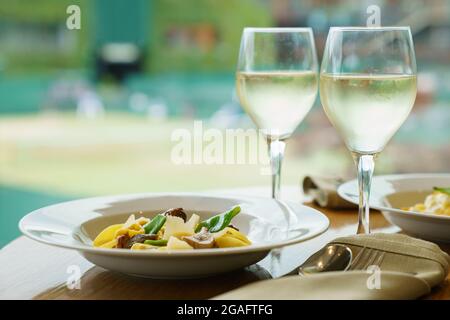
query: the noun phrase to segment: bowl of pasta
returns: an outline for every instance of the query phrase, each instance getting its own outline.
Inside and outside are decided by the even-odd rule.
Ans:
[[[387,220],[400,228],[406,233],[422,238],[434,241],[443,242],[450,242],[450,174],[400,174],[398,175],[388,175],[376,176],[373,178],[370,198],[370,207],[381,211]],[[358,203],[358,187],[356,180],[352,180],[341,185],[338,189],[338,194],[345,199],[356,204]]]
[[[271,199],[252,197],[228,197],[204,194],[174,193],[157,194],[153,193],[90,198],[61,203],[36,210],[28,214],[20,221],[19,226],[24,234],[34,240],[50,245],[76,250],[92,263],[107,269],[136,276],[155,278],[192,278],[209,276],[239,269],[256,263],[265,257],[273,249],[301,242],[319,235],[328,229],[329,222],[325,215],[314,209],[297,203],[276,201]]]

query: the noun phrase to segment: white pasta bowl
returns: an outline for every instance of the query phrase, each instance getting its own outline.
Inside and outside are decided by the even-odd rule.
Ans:
[[[370,199],[370,207],[374,209],[380,210],[388,221],[402,229],[407,234],[429,240],[441,242],[450,242],[450,216],[408,211],[400,208],[410,207],[418,203],[422,203],[427,195],[433,192],[433,187],[446,187],[450,186],[450,174],[401,174],[397,175],[389,175],[377,176],[373,178]],[[338,194],[343,198],[353,203],[358,204],[358,189],[357,180],[352,180],[341,185],[338,189]]]
[[[224,197],[201,194],[171,193],[173,194],[138,194],[91,198],[61,203],[39,209],[28,214],[19,223],[20,230],[31,239],[50,245],[77,250],[90,262],[107,269],[137,276],[156,278],[192,278],[209,276],[242,268],[260,261],[273,249],[301,242],[319,235],[328,229],[329,221],[326,216],[314,209],[297,203],[285,202],[277,202],[271,199],[252,197]],[[135,214],[136,218],[141,216],[150,217],[174,207],[182,207],[189,215],[195,212],[202,220],[216,214],[224,211],[235,205],[241,205],[242,211],[231,222],[253,242],[250,246],[231,248],[221,248],[186,250],[143,250],[109,249],[93,247],[92,242],[96,235],[108,225],[124,222],[130,214]]]

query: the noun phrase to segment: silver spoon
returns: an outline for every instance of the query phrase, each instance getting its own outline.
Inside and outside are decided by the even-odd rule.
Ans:
[[[333,245],[329,245],[323,248],[308,258],[300,267],[296,268],[292,271],[285,275],[305,275],[315,273],[325,272],[332,271],[343,271],[347,270],[350,266],[352,261],[352,252],[350,248],[344,245],[334,244]]]

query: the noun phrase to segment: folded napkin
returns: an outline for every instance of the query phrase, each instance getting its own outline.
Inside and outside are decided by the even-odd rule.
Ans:
[[[426,282],[403,273],[387,272],[382,272],[382,284],[381,289],[368,289],[366,284],[368,279],[368,274],[364,271],[354,271],[350,272],[331,272],[303,277],[295,276],[284,277],[274,280],[267,280],[254,283],[218,296],[213,298],[215,300],[247,300],[251,299],[260,300],[385,300],[406,299],[411,300],[427,294],[430,290]]]
[[[364,248],[370,248],[386,252],[380,267],[382,271],[393,271],[406,273],[426,281],[430,287],[434,287],[443,281],[446,277],[449,271],[449,266],[450,262],[448,254],[442,251],[439,246],[433,243],[401,234],[392,234],[376,233],[378,234],[361,235],[337,238],[330,243],[347,245],[352,251],[354,258]]]
[[[345,200],[338,195],[337,188],[344,182],[341,178],[331,177],[306,176],[303,180],[302,185],[303,189],[303,193],[312,197],[315,203],[317,203],[319,206],[334,209],[343,209],[356,208],[357,206]]]
[[[260,299],[264,300],[285,299],[358,299],[370,300],[379,299],[416,299],[431,292],[431,288],[441,283],[448,276],[450,257],[436,245],[426,241],[399,234],[372,234],[370,235],[357,235],[335,239],[331,243],[347,245],[352,251],[354,260],[361,250],[378,250],[384,252],[383,259],[378,265],[378,271],[360,270],[341,272],[327,272],[302,276],[291,276],[257,282],[215,297],[214,299]],[[361,259],[370,259],[368,255],[361,255]],[[376,276],[380,280],[377,285]]]

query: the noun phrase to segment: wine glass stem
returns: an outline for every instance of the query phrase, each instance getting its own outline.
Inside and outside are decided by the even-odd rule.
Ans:
[[[280,199],[280,191],[281,169],[282,163],[284,156],[285,146],[285,142],[277,139],[273,140],[269,139],[268,142],[270,160],[271,164],[272,180],[272,199]]]
[[[374,155],[368,154],[360,155],[362,154],[354,154],[355,160],[357,165],[358,175],[359,197],[359,204],[358,223],[357,234],[370,234],[370,213],[369,202],[371,183],[374,170]]]

